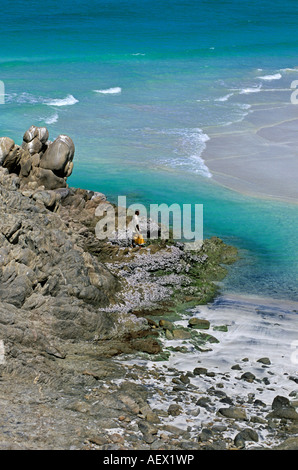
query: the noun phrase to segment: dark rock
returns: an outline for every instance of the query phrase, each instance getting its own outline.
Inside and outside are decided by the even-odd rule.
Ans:
[[[221,433],[227,430],[229,428],[225,425],[221,424],[217,424],[212,426],[212,431],[214,432]]]
[[[254,402],[254,405],[259,407],[262,406],[260,407],[265,407],[266,405],[265,403],[258,399],[257,398]]]
[[[181,328],[179,329],[175,329],[171,331],[173,338],[173,339],[178,340],[182,340],[189,339],[191,338],[191,334],[187,331]]]
[[[181,375],[180,377],[180,381],[184,384],[189,384],[190,382],[190,380],[188,376],[186,375]]]
[[[145,433],[144,435],[143,433],[143,439],[147,444],[151,444],[155,441],[157,440],[157,436],[152,435],[152,434]]]
[[[214,451],[221,451],[226,450],[227,446],[227,444],[225,440],[216,440],[215,442],[209,443],[203,443],[200,448],[201,450]]]
[[[277,446],[274,447],[274,450],[298,450],[298,437],[289,437],[283,442]]]
[[[267,419],[277,418],[280,419],[293,420],[297,421],[298,419],[298,414],[294,408],[290,408],[286,407],[288,408],[280,408],[276,409],[267,415]]]
[[[251,383],[252,382],[256,379],[255,375],[250,372],[245,372],[247,373],[242,374],[240,378],[242,380],[244,380]]]
[[[172,331],[174,328],[174,327],[173,323],[167,320],[162,319],[162,320],[159,321],[159,326],[166,330]]]
[[[202,329],[209,329],[210,327],[210,323],[208,320],[196,318],[191,318],[189,321],[189,325],[191,328]]]
[[[250,421],[252,423],[265,424],[267,423],[266,419],[261,418],[263,417],[257,416],[251,416]]]
[[[261,358],[256,361],[260,363],[261,363],[265,365],[271,365],[271,362],[269,358],[265,357],[263,358]]]
[[[207,428],[203,428],[201,432],[198,437],[198,441],[201,442],[205,442],[211,439],[213,435],[213,434],[212,430]]]
[[[230,368],[233,370],[241,370],[241,368],[239,364],[237,364],[233,366]]]
[[[227,404],[232,406],[233,405],[233,401],[230,397],[226,396],[226,397],[220,399],[220,402],[223,403]]]
[[[227,396],[227,395],[224,391],[216,389],[209,389],[208,392],[220,398],[226,398]]]
[[[298,384],[298,377],[293,376],[289,376],[288,379],[293,381]]]
[[[245,409],[238,407],[234,407],[232,406],[228,408],[220,408],[218,411],[219,415],[221,415],[227,418],[238,420],[247,420],[246,412]]]
[[[259,437],[256,431],[250,428],[245,428],[239,432],[235,438],[235,439],[240,437],[245,441],[249,441],[258,442],[259,438]]]
[[[196,403],[196,405],[201,406],[199,407],[209,408],[209,406],[211,403],[211,399],[208,397],[201,397]]]
[[[241,434],[242,433],[239,433],[235,436],[234,441],[235,446],[241,449],[245,448],[245,440]]]
[[[181,406],[179,405],[171,404],[168,409],[168,414],[172,416],[177,416],[181,414],[182,412],[183,411]]]
[[[288,398],[281,396],[279,396],[279,395],[275,397],[272,403],[272,408],[273,410],[277,410],[283,408],[293,408]]]
[[[210,371],[212,372],[207,371],[206,376],[209,377],[215,377],[216,376],[215,372]]]
[[[207,369],[202,367],[198,367],[193,370],[193,374],[196,376],[197,375],[206,375],[207,373]]]

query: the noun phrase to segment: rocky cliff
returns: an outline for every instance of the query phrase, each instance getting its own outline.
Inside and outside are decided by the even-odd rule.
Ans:
[[[11,412],[21,417],[22,402],[33,401],[32,415],[26,418],[28,441],[17,437],[20,427],[8,425],[10,438],[4,433],[0,438],[8,447],[43,448],[68,448],[72,444],[81,448],[91,426],[95,427],[109,416],[119,415],[119,409],[131,407],[132,394],[137,394],[138,408],[147,406],[145,389],[130,391],[130,399],[122,389],[122,397],[105,398],[105,409],[97,410],[90,422],[90,410],[83,416],[80,410],[80,401],[90,384],[111,377],[124,377],[126,373],[118,364],[106,360],[112,356],[139,351],[155,354],[161,353],[158,329],[151,315],[163,315],[185,305],[204,303],[213,298],[217,290],[213,281],[221,279],[226,273],[221,263],[234,262],[236,254],[234,249],[225,245],[217,238],[206,240],[200,252],[193,254],[184,251],[183,245],[168,241],[149,243],[143,248],[124,247],[110,241],[98,240],[95,235],[96,209],[101,204],[110,204],[103,194],[81,189],[67,187],[67,179],[73,168],[74,144],[68,136],[60,136],[50,143],[47,129],[32,126],[24,135],[22,145],[18,146],[8,137],[0,138],[0,337],[2,349],[0,371],[2,378],[2,405],[11,407]],[[43,439],[44,427],[40,427],[35,441],[33,429],[36,423],[41,403],[47,403],[45,412],[50,421],[56,422],[54,416],[58,414],[65,425],[63,437],[58,433],[55,438],[55,425],[48,425]],[[83,426],[82,437],[70,435],[77,426]],[[71,408],[73,416],[67,416]]]

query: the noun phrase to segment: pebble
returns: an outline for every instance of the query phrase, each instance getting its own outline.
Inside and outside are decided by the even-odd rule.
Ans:
[[[168,414],[172,416],[177,416],[181,414],[183,410],[182,411],[182,407],[178,405],[173,404],[169,406],[168,410]]]

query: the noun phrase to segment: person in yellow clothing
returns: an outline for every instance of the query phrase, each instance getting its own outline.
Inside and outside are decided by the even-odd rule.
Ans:
[[[144,239],[140,231],[139,212],[139,210],[136,210],[134,215],[133,218],[133,238],[132,243],[133,241],[133,246],[138,245],[140,246],[144,245]]]

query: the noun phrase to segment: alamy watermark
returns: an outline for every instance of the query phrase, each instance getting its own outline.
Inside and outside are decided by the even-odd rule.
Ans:
[[[116,238],[120,241],[129,240],[135,231],[135,223],[134,216],[137,212],[139,223],[139,230],[145,240],[167,240],[170,238],[176,241],[184,242],[187,248],[192,249],[196,249],[200,248],[203,240],[203,204],[181,204],[173,203],[170,206],[164,203],[158,204],[150,204],[148,210],[142,203],[135,203],[127,207],[126,196],[119,196],[117,207],[109,203],[103,203],[98,206],[96,210],[95,215],[100,218],[95,228],[95,233],[97,238],[103,240]],[[127,222],[129,216],[131,216],[131,222]]]
[[[293,80],[291,84],[291,89],[295,89],[294,90],[291,95],[291,103],[294,104],[298,104],[298,88],[297,90],[298,84],[298,80]]]
[[[0,104],[5,104],[5,87],[4,82],[0,80]]]

